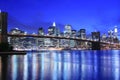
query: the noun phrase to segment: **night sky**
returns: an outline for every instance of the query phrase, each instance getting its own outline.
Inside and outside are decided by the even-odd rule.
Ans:
[[[39,27],[43,27],[47,32],[47,28],[51,25],[52,25],[52,22],[55,21],[57,26],[59,27],[61,31],[63,31],[66,24],[68,24],[72,25],[72,29],[74,29],[78,30],[82,28],[85,28],[87,31],[89,33],[93,31],[100,31],[103,33],[107,33],[107,31],[114,28],[114,26],[118,26],[119,29],[120,25],[120,0],[18,0],[0,0],[0,9],[9,13],[8,22],[8,29],[14,28],[17,27],[25,31],[28,31],[28,33],[36,32],[38,28]]]

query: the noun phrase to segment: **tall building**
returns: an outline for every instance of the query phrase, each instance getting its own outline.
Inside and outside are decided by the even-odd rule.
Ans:
[[[118,30],[116,25],[114,28],[114,38],[117,38],[118,36]]]
[[[113,31],[111,30],[109,31],[108,32],[108,36],[109,38],[113,38]]]
[[[65,27],[64,36],[66,37],[70,37],[71,36],[72,26],[70,25],[66,25]]]
[[[48,35],[55,36],[59,36],[60,34],[60,32],[55,23],[54,21],[53,24],[53,25],[48,28]],[[51,38],[53,39],[49,39],[46,41],[51,42],[50,43],[49,42],[50,46],[54,47],[53,46],[55,47],[57,42],[57,39]],[[48,41],[48,40],[49,40],[50,41]],[[48,43],[47,42],[47,44],[48,44]]]
[[[74,38],[76,37],[76,30],[71,30],[71,37]],[[70,46],[71,47],[75,47],[75,42],[77,41],[74,40],[70,40],[70,44],[69,42]]]
[[[105,33],[101,36],[102,41],[106,41],[107,39],[107,37]]]
[[[48,34],[54,36],[58,36],[60,34],[59,31],[59,30],[56,26],[55,22],[53,22],[53,25],[48,28]]]
[[[43,38],[39,38],[35,39],[37,40],[37,45],[40,47],[44,47],[44,45],[45,39]],[[41,26],[38,30],[38,35],[40,36],[44,36],[45,32],[44,34],[44,30]]]
[[[48,35],[54,35],[55,27],[51,26],[48,28]]]
[[[84,29],[80,29],[78,32],[78,37],[82,38],[80,39],[85,39],[86,37],[86,30]]]
[[[38,35],[44,35],[44,30],[41,26],[38,30]]]
[[[3,42],[7,42],[7,16],[8,16],[7,12],[1,12],[0,10],[0,43]]]
[[[72,30],[71,32],[71,36],[74,37],[76,37],[76,30]]]

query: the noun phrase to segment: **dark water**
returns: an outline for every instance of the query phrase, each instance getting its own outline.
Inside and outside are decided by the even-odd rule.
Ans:
[[[120,51],[118,50],[107,50],[103,51],[53,51],[35,52],[28,52],[27,55],[20,55],[4,56],[0,56],[0,80],[4,79],[11,80],[120,80]]]

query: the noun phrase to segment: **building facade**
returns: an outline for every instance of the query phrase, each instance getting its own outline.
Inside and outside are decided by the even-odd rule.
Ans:
[[[78,37],[82,38],[80,39],[85,39],[86,37],[86,30],[84,29],[80,29],[78,32]]]
[[[38,30],[38,35],[42,35],[43,37],[44,33],[44,30],[41,26]]]
[[[48,28],[48,35],[57,36],[61,33],[60,32],[58,28],[56,26],[55,22],[53,22],[53,25]]]
[[[72,32],[71,25],[66,25],[65,27],[64,36],[66,37],[70,37],[71,35],[71,30]]]
[[[118,38],[118,30],[116,25],[114,28],[114,38]]]

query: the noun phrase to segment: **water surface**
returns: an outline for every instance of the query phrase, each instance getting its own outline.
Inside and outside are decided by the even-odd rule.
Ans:
[[[27,52],[27,54],[25,55],[18,55],[0,56],[0,77],[1,79],[14,80],[120,80],[120,51],[118,50],[113,50],[95,51],[80,51],[74,50],[76,51],[50,51],[32,52]]]

